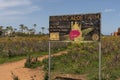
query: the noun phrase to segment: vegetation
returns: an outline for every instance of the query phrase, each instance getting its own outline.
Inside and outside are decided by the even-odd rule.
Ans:
[[[45,36],[41,36],[25,37],[4,37],[0,38],[0,63],[8,62],[10,61],[19,60],[24,58],[29,54],[31,54],[33,56],[39,56],[47,54],[46,55],[48,54],[48,36],[43,35]],[[66,43],[63,44],[59,43],[52,43],[51,41],[51,48],[55,51],[60,50],[66,47],[67,47],[68,44]]]
[[[68,54],[64,54],[59,56],[56,56],[52,57],[51,62],[51,72],[53,73],[68,74],[66,73],[73,74],[84,74],[88,75],[86,76],[88,80],[98,80],[98,57],[99,59],[98,50],[98,43],[86,43],[88,44],[81,43],[77,43],[59,42],[51,42],[51,53],[58,52],[62,50],[67,49],[68,50]],[[0,40],[0,64],[5,62],[9,62],[19,60],[27,57],[26,64],[25,62],[25,67],[34,68],[38,67],[36,66],[44,65],[44,70],[45,68],[46,74],[45,79],[47,80],[48,63],[48,59],[43,60],[43,62],[42,63],[38,61],[37,62],[37,57],[43,55],[47,55],[48,53],[48,36],[46,35],[35,36],[34,35],[32,36],[5,37],[1,37]],[[120,41],[120,37],[108,36],[103,36],[101,40],[102,46],[102,80],[115,80],[120,78],[120,68],[119,70],[120,64]]]
[[[102,40],[102,79],[105,80],[115,80],[119,78],[120,78],[120,68],[119,70],[120,66],[120,44],[119,46],[120,42],[120,37],[118,36],[119,37],[115,37],[111,36],[113,37],[109,36],[111,37],[104,37]]]
[[[0,41],[0,53],[1,55],[0,56],[3,57],[10,57],[22,55],[26,55],[26,53],[34,53],[32,52],[36,53],[46,51],[48,50],[47,46],[49,45],[47,45],[48,43],[46,39],[48,37],[39,37],[41,38],[37,37],[15,37],[11,38],[7,37],[9,38],[4,37],[6,38],[1,38]],[[41,41],[45,40],[44,41],[44,42]]]
[[[35,68],[42,65],[40,61],[38,61],[38,57],[32,57],[29,55],[28,54],[28,59],[27,57],[25,64],[23,65],[27,68]]]
[[[69,50],[68,54],[65,54],[60,56],[52,57],[51,62],[51,72],[54,73],[59,74],[57,73],[66,74],[87,74],[87,79],[90,80],[98,80],[98,63],[99,65],[98,58],[99,58],[98,53],[98,43],[89,43],[85,44],[81,43],[79,44],[71,44],[73,45],[69,46]],[[120,49],[120,45],[117,44],[120,44],[120,37],[107,36],[106,38],[105,35],[102,39],[102,70],[102,80],[116,80],[120,78],[120,53],[119,55]],[[48,68],[48,61],[46,58],[43,62],[45,66],[46,67],[44,67],[47,72]]]
[[[33,24],[33,27],[32,25],[33,28],[29,28],[29,27],[23,24],[20,24],[18,29],[16,28],[13,27],[15,26],[0,26],[0,37],[4,37],[9,36],[9,37],[22,36],[27,36],[25,35],[29,36],[33,35],[31,36],[36,35],[43,35],[48,33],[48,28],[47,31],[46,29],[47,33],[45,32],[44,32],[46,28],[45,27],[41,27],[41,30],[38,32],[36,32],[36,30],[37,24]]]

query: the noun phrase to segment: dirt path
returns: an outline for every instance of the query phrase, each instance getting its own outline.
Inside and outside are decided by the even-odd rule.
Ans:
[[[0,66],[0,80],[13,80],[12,77],[11,71],[12,72],[17,76],[18,76],[20,80],[32,80],[32,78],[33,76],[35,80],[43,80],[44,78],[44,72],[42,68],[31,69],[25,68],[24,67],[25,59],[15,62],[2,64]],[[66,51],[61,51],[61,52],[51,55],[52,56],[58,56],[64,54],[65,54],[68,52]],[[44,56],[38,58],[38,60],[42,61],[43,59],[48,58],[48,55],[44,55]]]

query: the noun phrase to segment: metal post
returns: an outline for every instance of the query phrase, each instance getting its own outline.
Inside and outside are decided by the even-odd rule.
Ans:
[[[101,80],[101,42],[99,42],[99,80]]]
[[[49,63],[48,75],[49,79],[48,80],[52,79],[51,78],[51,74],[50,70],[51,66],[51,55],[50,51],[51,53],[50,48],[51,50],[50,45],[50,40],[49,43],[49,60],[48,65]]]

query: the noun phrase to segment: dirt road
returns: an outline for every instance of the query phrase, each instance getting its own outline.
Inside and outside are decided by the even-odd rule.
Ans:
[[[41,67],[34,69],[24,68],[24,64],[26,60],[25,59],[18,61],[9,63],[1,64],[0,67],[0,80],[13,80],[11,72],[15,74],[15,75],[19,77],[20,80],[32,80],[32,78],[33,76],[35,80],[43,80],[44,78],[44,73],[45,73],[42,68],[43,67]],[[64,54],[68,53],[66,52],[68,51],[61,51],[61,52],[51,55],[52,56],[58,56]],[[38,60],[42,61],[43,59],[48,58],[48,55],[45,55],[41,57],[40,56]]]

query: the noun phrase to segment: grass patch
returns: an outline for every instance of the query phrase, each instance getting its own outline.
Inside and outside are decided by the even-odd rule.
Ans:
[[[92,44],[87,44],[91,46],[89,46],[82,44],[78,45],[77,43],[77,45],[73,45],[70,47],[69,48],[68,54],[60,55],[61,56],[56,56],[51,58],[51,73],[55,73],[68,74],[79,74],[84,75],[82,74],[87,74],[88,80],[94,80],[98,79],[98,63],[99,65],[98,60],[98,52],[97,52],[98,50],[96,42],[95,44],[90,43]],[[48,70],[48,59],[44,59],[46,60],[43,60],[44,68],[47,72]],[[92,45],[97,48],[93,49],[94,48],[90,45]]]
[[[8,57],[0,57],[0,64],[3,64],[4,63],[17,61],[24,59],[28,56],[26,55],[22,55],[18,56]],[[47,55],[49,53],[47,52],[42,52],[40,53],[31,53],[30,55],[34,57],[39,57],[40,56]]]
[[[31,64],[25,63],[25,67],[28,68],[34,69],[35,68],[39,67],[43,65],[40,61],[36,61],[38,62],[32,62]]]
[[[0,57],[0,64],[3,64],[4,63],[18,61],[24,59],[29,55],[27,53],[26,55],[22,55],[9,57]],[[46,52],[35,53],[31,53],[29,54],[33,57],[38,57],[46,55],[48,55],[48,51]],[[62,49],[52,50],[51,54],[54,54],[60,51],[63,51],[67,49],[65,48],[60,48]],[[35,63],[35,65],[36,65],[36,64]]]
[[[98,43],[89,43],[85,44],[73,44],[67,48],[70,50],[69,53],[70,54],[66,54],[54,57],[51,58],[51,72],[56,73],[67,74],[65,73],[72,74],[87,74],[87,80],[98,80],[98,63],[99,65],[98,58]],[[111,37],[106,37],[102,38],[101,42],[102,42],[102,73],[102,80],[115,80],[120,79],[120,49],[120,45],[117,44],[120,44],[120,37],[116,37],[110,36]],[[43,60],[45,71],[48,71],[48,59],[44,59],[46,60]]]
[[[10,58],[8,57],[2,58],[4,57],[0,57],[0,64],[7,63],[8,62],[12,62],[20,60],[25,58],[27,56],[17,56],[13,57]]]

